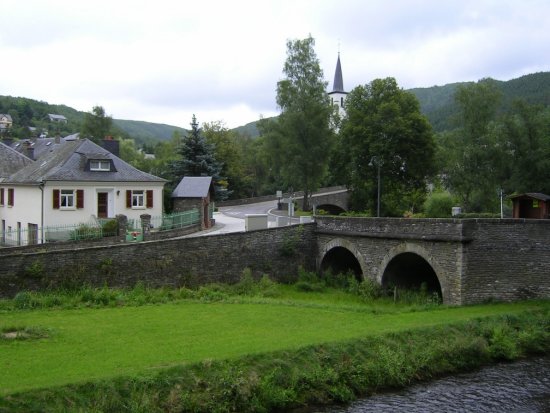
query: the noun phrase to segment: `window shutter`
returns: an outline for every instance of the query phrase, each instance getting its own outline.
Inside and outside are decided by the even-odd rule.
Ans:
[[[131,204],[132,198],[131,190],[126,190],[126,208],[131,208]]]
[[[8,206],[14,206],[14,190],[13,188],[9,188],[8,191]]]
[[[53,192],[53,209],[59,209],[60,203],[60,190],[56,189],[54,189]]]
[[[147,190],[146,193],[146,198],[147,208],[153,208],[153,190]]]
[[[4,205],[4,188],[0,188],[0,205]]]
[[[81,209],[84,208],[84,191],[80,189],[76,191],[77,199],[77,209]]]

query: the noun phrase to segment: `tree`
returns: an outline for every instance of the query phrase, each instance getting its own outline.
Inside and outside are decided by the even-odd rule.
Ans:
[[[338,152],[341,157],[340,168],[347,184],[353,190],[352,207],[357,210],[369,210],[373,216],[377,209],[379,189],[381,215],[401,215],[406,211],[412,211],[423,202],[426,191],[427,180],[435,171],[434,157],[435,153],[435,145],[430,124],[420,111],[419,103],[414,95],[399,88],[394,78],[375,79],[369,84],[357,87],[348,94],[346,101],[346,116],[342,123]]]
[[[190,134],[182,140],[182,143],[178,151],[180,158],[172,163],[172,174],[174,186],[185,176],[211,176],[214,184],[215,192],[215,199],[219,201],[226,199],[229,195],[227,188],[227,181],[221,177],[222,164],[217,161],[214,155],[214,146],[208,143],[202,134],[195,116],[193,114]]]
[[[96,143],[98,143],[111,133],[112,123],[112,117],[106,115],[103,107],[99,106],[94,106],[91,113],[86,113],[84,119],[81,130],[81,134],[86,138],[88,138]]]
[[[550,193],[550,110],[537,105],[530,105],[523,101],[516,101],[513,105],[513,112],[506,115],[503,122],[502,135],[502,145],[505,149],[506,155],[504,168],[506,173],[503,180],[506,193],[516,193],[535,192]]]
[[[237,198],[242,198],[250,196],[251,180],[252,178],[247,170],[244,161],[243,150],[245,146],[240,144],[240,141],[244,139],[237,132],[229,130],[223,123],[218,121],[203,124],[203,133],[207,142],[214,146],[215,158],[223,165],[221,174],[227,178],[228,186],[231,187],[232,195]]]
[[[276,120],[264,120],[260,122],[259,129],[266,139],[266,144],[275,172],[280,175],[283,183],[293,188],[304,192],[303,205],[304,210],[309,208],[309,196],[319,185],[326,173],[333,133],[330,127],[330,120],[333,109],[326,92],[327,83],[323,79],[323,74],[314,51],[314,40],[311,36],[305,39],[287,42],[287,58],[282,71],[287,77],[277,83],[277,103],[282,112]]]
[[[471,212],[485,212],[495,210],[498,204],[497,192],[501,185],[501,164],[504,154],[504,147],[499,143],[500,127],[496,121],[497,111],[501,98],[501,93],[492,79],[483,79],[476,83],[457,87],[455,98],[459,108],[459,128],[441,136],[440,147],[444,164],[443,172],[444,182],[451,192],[459,197],[465,210]]]

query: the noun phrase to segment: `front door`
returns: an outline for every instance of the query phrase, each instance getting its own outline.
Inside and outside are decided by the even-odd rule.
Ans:
[[[106,192],[98,192],[97,195],[97,214],[98,218],[107,218],[108,216],[108,193]]]

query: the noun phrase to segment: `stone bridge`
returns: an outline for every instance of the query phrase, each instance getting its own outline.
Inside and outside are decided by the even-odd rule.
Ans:
[[[429,290],[441,294],[444,303],[455,305],[484,302],[490,300],[512,300],[528,298],[550,298],[550,220],[496,219],[472,219],[468,220],[436,219],[364,218],[317,217],[317,269],[323,271],[330,269],[334,272],[353,271],[358,278],[369,278],[383,285],[418,287],[424,282]]]
[[[342,212],[349,210],[350,194],[348,189],[343,186],[337,186],[335,187],[321,188],[311,196],[311,204],[315,206],[318,209],[322,209],[332,214],[336,215]],[[270,195],[266,196],[232,200],[228,200],[217,203],[218,206],[222,207],[227,206],[246,205],[266,201],[277,200],[276,195]],[[287,199],[292,195],[294,200],[298,200],[303,199],[303,192],[287,193],[283,193],[283,198]]]

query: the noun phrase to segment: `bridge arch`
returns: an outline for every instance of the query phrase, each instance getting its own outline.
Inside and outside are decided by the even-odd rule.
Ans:
[[[416,288],[425,282],[429,292],[437,292],[446,302],[446,279],[443,271],[426,249],[417,243],[405,242],[391,249],[384,257],[380,265],[377,276],[377,280],[380,285],[385,286],[392,284],[409,288]]]
[[[362,255],[353,242],[347,240],[342,238],[335,238],[325,244],[319,252],[317,263],[317,268],[322,272],[327,270],[330,268],[337,272],[345,272],[349,270],[353,271],[358,280],[363,280],[366,273],[365,261]]]
[[[347,211],[342,206],[334,204],[319,204],[321,205],[316,205],[316,209],[325,211],[330,215],[338,215]]]

